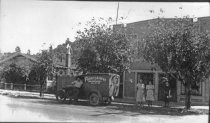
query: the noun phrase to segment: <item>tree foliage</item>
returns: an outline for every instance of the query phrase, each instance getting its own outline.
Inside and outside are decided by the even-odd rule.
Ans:
[[[54,57],[55,57],[61,61],[59,62],[61,62],[65,61],[66,57],[67,50],[67,46],[68,44],[71,45],[74,43],[70,42],[71,41],[67,38],[66,42],[57,46],[54,50],[53,48],[53,53]]]
[[[7,83],[21,84],[25,84],[26,82],[25,69],[20,67],[13,63],[13,64],[8,65],[10,66],[5,66],[3,69],[3,71],[1,77],[2,78],[4,78]]]
[[[29,75],[29,81],[37,83],[37,81],[40,85],[40,96],[42,96],[42,93],[43,85],[46,84],[46,80],[49,75],[54,73],[54,67],[52,54],[46,50],[43,50],[41,54],[38,59],[38,63],[34,64],[31,69],[31,71]]]
[[[20,54],[21,50],[19,46],[18,45],[15,49],[15,52],[19,52]]]
[[[85,72],[114,72],[114,73],[118,72],[122,72],[126,67],[128,62],[129,48],[129,43],[125,36],[114,32],[109,24],[113,21],[110,17],[108,20],[101,18],[97,20],[93,18],[92,20],[87,23],[86,27],[82,32],[81,30],[77,32],[77,37],[75,43],[74,41],[76,48],[74,49],[78,49],[79,53],[78,64],[79,68]]]
[[[190,95],[191,87],[196,84],[204,81],[209,77],[210,73],[210,40],[208,36],[205,32],[200,32],[198,24],[191,19],[186,17],[187,18],[166,19],[160,18],[156,20],[151,21],[149,28],[151,30],[144,40],[142,44],[142,48],[141,52],[143,53],[143,57],[148,61],[158,64],[160,67],[166,74],[171,75],[184,84],[186,88],[186,108],[190,108]],[[173,76],[174,74],[175,72],[175,76]]]

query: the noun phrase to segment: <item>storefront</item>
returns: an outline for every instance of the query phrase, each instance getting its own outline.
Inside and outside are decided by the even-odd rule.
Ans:
[[[123,98],[126,99],[132,99],[134,100],[136,96],[136,85],[138,81],[143,80],[142,82],[145,84],[148,84],[151,80],[151,82],[155,87],[154,92],[155,100],[158,101],[163,101],[164,98],[163,94],[164,88],[163,90],[164,84],[162,80],[162,77],[164,77],[164,75],[160,68],[156,65],[151,65],[147,63],[140,61],[138,61],[131,64],[130,70],[124,72],[123,79]],[[209,99],[209,79],[204,82],[200,83],[192,89],[192,97],[191,99],[193,103],[198,103],[207,104]],[[183,102],[185,99],[184,88],[183,84],[172,77],[169,77],[169,84],[171,88],[172,101],[175,102]]]

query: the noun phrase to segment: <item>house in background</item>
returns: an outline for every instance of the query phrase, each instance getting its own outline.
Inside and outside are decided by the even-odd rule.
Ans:
[[[29,71],[27,72],[29,75],[30,69],[34,63],[38,63],[37,58],[39,56],[35,55],[26,54],[19,52],[16,52],[12,53],[6,53],[1,56],[0,63],[0,72],[2,71],[4,67],[8,66],[13,63],[22,68],[26,68],[24,69]],[[71,59],[71,55],[69,51],[68,52],[69,48],[68,50],[67,48],[65,56],[63,60],[61,60],[55,55],[53,55],[53,63],[54,63],[56,70],[56,76],[70,75],[74,75],[74,76],[78,74],[78,73],[76,70],[76,66],[72,64]],[[50,87],[56,84],[55,83],[53,80],[54,78],[55,80],[55,75],[49,75],[46,79],[46,88]],[[53,54],[53,49],[49,49],[49,51]],[[1,77],[0,79],[1,81]]]
[[[125,34],[129,41],[137,48],[133,51],[131,59],[130,70],[124,72],[122,86],[123,98],[126,99],[130,99],[134,100],[136,96],[136,84],[140,79],[144,80],[142,81],[147,84],[150,80],[152,82],[155,87],[155,100],[161,101],[164,99],[163,92],[163,87],[162,78],[164,75],[162,71],[158,65],[156,64],[152,64],[147,62],[142,58],[141,57],[141,53],[135,51],[138,51],[138,48],[141,48],[138,42],[141,42],[146,34],[150,32],[149,28],[149,24],[152,22],[158,20],[156,19],[152,19],[150,20],[140,21],[126,24],[126,25],[121,24],[115,25],[113,26],[113,30],[118,32],[119,33]],[[209,100],[209,83],[210,79],[208,79],[204,82],[200,83],[196,89],[193,89],[192,94],[192,103],[200,103],[207,104]],[[169,78],[170,84],[172,88],[172,101],[177,102],[182,102],[185,100],[184,89],[185,89],[182,83],[178,81],[177,82],[174,78],[170,77]],[[198,18],[196,23],[198,23],[200,27],[199,26],[201,32],[205,31],[206,32],[210,32],[210,17],[200,17],[202,18]],[[165,20],[166,22],[176,18],[166,18]],[[190,20],[193,21],[193,19]]]
[[[13,53],[7,54],[5,58],[1,60],[0,61],[0,71],[2,71],[5,66],[9,66],[11,64],[16,64],[16,65],[26,69],[27,70],[29,70],[33,65],[33,64],[38,62],[34,56],[28,54],[24,54],[19,52],[15,52]]]
[[[26,72],[25,71],[25,75],[24,79],[27,80],[28,74],[30,73],[30,69],[33,65],[33,64],[38,62],[34,56],[33,55],[25,54],[24,54],[20,52],[16,52],[12,53],[7,53],[3,54],[2,58],[1,56],[0,65],[0,73],[2,73],[4,68],[4,67],[8,67],[11,64],[15,64],[19,67],[24,68],[24,69]],[[5,80],[4,79],[0,77],[0,88],[5,88],[5,87],[9,88],[13,88],[13,86],[7,87],[5,83]]]

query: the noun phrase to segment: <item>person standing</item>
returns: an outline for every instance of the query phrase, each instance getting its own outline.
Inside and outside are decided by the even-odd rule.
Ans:
[[[171,96],[171,92],[168,80],[167,78],[163,78],[165,79],[163,80],[165,85],[164,86],[164,98],[165,106],[163,107],[169,107],[170,100]]]
[[[146,85],[146,100],[148,104],[149,107],[152,106],[152,102],[154,101],[154,84],[153,86],[151,81],[150,80],[148,85]]]
[[[142,108],[144,101],[145,103],[144,90],[144,83],[143,85],[142,80],[141,80],[137,82],[136,89],[136,103],[137,107],[138,107],[139,103]]]
[[[78,94],[79,96],[80,89],[83,83],[83,81],[81,77],[77,77],[76,81],[73,81],[72,84],[74,88],[73,89],[74,99],[77,100],[78,98]]]
[[[76,80],[71,83],[71,85],[65,88],[66,96],[67,97],[71,97],[69,98],[74,99],[74,101],[77,101],[78,100],[78,96],[80,91],[80,89],[83,83],[82,77],[78,77],[80,76],[76,77]]]
[[[114,95],[115,87],[116,79],[115,78],[117,77],[113,76],[111,79],[111,82],[109,86],[109,96],[113,101],[114,99]]]

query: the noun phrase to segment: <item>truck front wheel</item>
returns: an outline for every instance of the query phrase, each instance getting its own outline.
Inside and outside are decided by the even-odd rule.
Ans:
[[[65,102],[66,99],[65,92],[62,91],[64,90],[61,90],[57,92],[56,97],[57,101],[62,103]]]
[[[99,104],[100,100],[98,94],[94,93],[91,93],[89,97],[89,101],[90,105],[91,105],[95,106]]]

